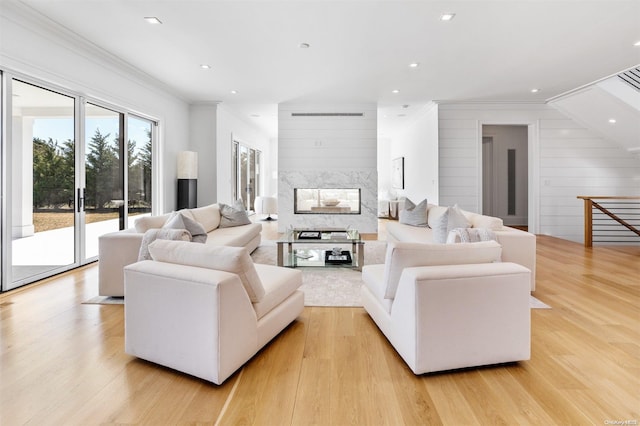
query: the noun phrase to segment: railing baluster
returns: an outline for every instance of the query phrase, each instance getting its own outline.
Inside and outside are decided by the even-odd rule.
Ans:
[[[585,247],[592,247],[593,245],[594,232],[593,225],[593,211],[594,207],[613,220],[638,236],[640,236],[640,231],[635,225],[628,222],[628,218],[623,219],[609,209],[594,201],[595,199],[602,200],[640,200],[640,197],[632,196],[600,196],[596,197],[592,196],[578,196],[577,198],[584,200],[584,243]],[[640,215],[637,213],[627,213],[629,215],[636,216]],[[619,207],[620,210],[625,210],[627,207]],[[611,237],[613,235],[610,234],[605,236]],[[631,207],[632,211],[637,208]],[[612,230],[608,232],[613,232],[618,230]],[[638,203],[638,208],[640,208],[640,203]],[[622,204],[629,204],[627,203],[619,203]],[[620,214],[625,213],[624,211]]]

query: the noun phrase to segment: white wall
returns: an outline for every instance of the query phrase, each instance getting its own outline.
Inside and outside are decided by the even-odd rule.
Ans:
[[[438,107],[434,104],[428,104],[416,113],[412,121],[407,124],[405,129],[393,137],[390,149],[390,158],[386,159],[388,164],[379,166],[391,168],[391,160],[400,157],[404,157],[404,170],[405,190],[387,188],[401,195],[406,196],[416,204],[426,198],[430,203],[437,204],[439,200],[438,173],[439,169],[438,142]]]
[[[176,153],[187,148],[189,137],[189,115],[187,103],[172,93],[167,92],[164,85],[138,72],[108,53],[99,51],[94,45],[88,45],[73,34],[43,18],[29,14],[18,4],[3,1],[0,11],[0,69],[77,94],[82,95],[95,102],[103,102],[159,121],[159,150],[155,152],[159,163],[155,170],[160,180],[155,187],[154,196],[161,211],[175,210],[176,190]]]
[[[217,134],[217,104],[192,104],[190,108],[189,121],[190,119],[190,132],[189,149],[198,153],[198,206],[205,206],[217,202],[217,167],[211,167],[217,164],[216,140]]]
[[[232,107],[222,104],[218,104],[216,114],[216,148],[217,156],[215,164],[216,170],[217,191],[215,201],[230,204],[232,200],[232,141],[236,140],[247,146],[261,151],[264,169],[261,175],[261,188],[267,189],[265,179],[270,178],[272,170],[269,160],[271,156],[271,144],[269,138],[246,120],[236,111]]]
[[[583,204],[576,197],[580,195],[640,195],[640,160],[617,146],[593,134],[551,107],[543,104],[482,104],[445,103],[438,105],[440,136],[440,205],[451,205],[458,203],[464,210],[479,211],[481,192],[480,162],[482,124],[528,124],[529,146],[529,227],[532,232],[551,235],[579,242],[583,242]]]

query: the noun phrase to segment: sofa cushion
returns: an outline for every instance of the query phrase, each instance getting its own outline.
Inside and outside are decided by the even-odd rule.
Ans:
[[[150,229],[144,233],[140,247],[138,258],[138,261],[145,260],[150,260],[151,256],[149,252],[149,245],[158,239],[167,240],[185,241],[187,242],[191,241],[192,237],[190,233],[185,229],[159,228],[161,229],[153,228],[155,229]]]
[[[486,228],[495,231],[501,230],[503,227],[503,221],[501,218],[489,216],[471,212],[463,211],[464,214],[471,224],[471,228]]]
[[[394,299],[402,272],[405,268],[422,266],[445,265],[476,264],[497,262],[501,260],[501,245],[495,241],[460,244],[431,244],[396,242],[388,243],[385,262],[384,279],[386,288],[385,293],[385,298]]]
[[[497,240],[495,233],[491,230],[487,228],[457,228],[450,231],[447,237],[446,244],[459,243],[466,243],[484,241]]]
[[[301,271],[295,269],[279,267],[273,265],[253,264],[260,278],[263,286],[265,290],[265,294],[261,301],[253,304],[258,320],[266,314],[279,305],[299,288],[302,283],[302,276]]]
[[[158,216],[145,216],[135,219],[134,225],[136,232],[143,234],[150,229],[155,229],[162,228],[171,215],[171,213]]]
[[[157,240],[148,246],[152,258],[157,261],[194,266],[228,272],[238,275],[252,303],[260,302],[265,294],[265,290],[257,273],[252,260],[246,248],[242,247],[232,247],[187,243],[180,241],[167,241]]]
[[[207,206],[191,209],[190,211],[194,219],[204,227],[206,234],[214,230],[219,227],[220,221],[220,209],[219,205],[214,203]]]
[[[261,223],[249,223],[251,224],[234,227],[222,228],[218,228],[213,232],[209,233],[207,244],[210,245],[221,245],[239,247],[245,247],[261,233],[262,227]]]
[[[248,217],[247,213],[241,199],[236,201],[232,207],[226,204],[220,203],[220,222],[219,227],[222,228],[232,227],[249,224],[251,222]]]
[[[207,239],[207,235],[203,226],[199,223],[180,212],[176,212],[170,217],[164,225],[163,228],[170,229],[186,229],[191,235],[191,242],[205,243]]]
[[[365,265],[362,269],[362,280],[364,284],[374,296],[385,310],[390,314],[393,300],[385,298],[386,286],[385,288],[384,274],[385,264],[375,264],[373,265]]]
[[[423,227],[428,227],[427,218],[427,208],[428,204],[427,199],[425,199],[417,205],[416,205],[407,198],[405,201],[404,207],[399,213],[399,222],[409,225]]]
[[[450,207],[436,220],[435,220],[432,226],[433,230],[433,242],[442,244],[446,243],[448,234],[452,229],[459,228],[466,228],[470,227],[470,223],[457,205],[452,206],[454,207]]]

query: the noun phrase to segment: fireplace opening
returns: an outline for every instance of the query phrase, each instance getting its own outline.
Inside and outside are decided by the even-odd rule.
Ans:
[[[361,192],[360,188],[294,188],[294,214],[361,214]]]

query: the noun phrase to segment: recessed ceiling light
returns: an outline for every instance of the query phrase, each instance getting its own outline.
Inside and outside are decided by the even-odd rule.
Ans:
[[[533,88],[532,90],[531,88],[531,93],[535,93],[539,92],[539,89],[535,88]]]
[[[201,69],[205,69],[206,70],[211,69],[211,66],[207,64],[201,64],[200,67]]]
[[[455,13],[444,13],[440,16],[440,20],[443,21],[450,21],[455,17]]]
[[[231,90],[230,93],[232,94],[236,94],[239,93],[235,90]]]
[[[415,68],[419,67],[419,63],[415,62],[411,63],[409,65],[410,68]]]
[[[162,24],[162,22],[156,17],[149,16],[151,17],[144,17],[144,19],[147,23],[152,24]]]
[[[299,48],[303,49],[307,49],[311,46],[309,45],[311,44],[307,43],[304,42],[299,44]]]
[[[612,119],[614,118],[608,120],[608,122],[612,124],[615,124],[617,122],[616,119]]]
[[[399,90],[395,89],[391,91],[393,92],[392,93],[396,94],[400,92]]]

